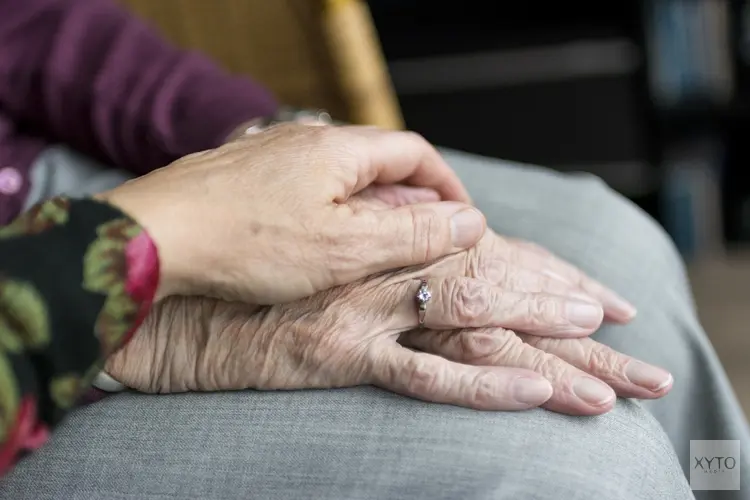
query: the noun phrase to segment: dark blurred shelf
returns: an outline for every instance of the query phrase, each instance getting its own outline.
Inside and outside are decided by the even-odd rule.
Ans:
[[[661,0],[620,1],[592,3],[581,0],[553,3],[464,0],[458,3],[421,0],[368,0],[408,126],[438,144],[495,157],[550,166],[559,170],[579,169],[597,174],[659,218],[659,189],[675,185],[669,176],[675,152],[708,137],[720,139],[726,149],[724,159],[712,163],[725,172],[725,210],[735,211],[725,219],[739,227],[741,217],[747,219],[743,228],[725,231],[729,235],[745,234],[750,239],[750,186],[741,176],[750,164],[750,143],[744,131],[750,123],[750,66],[746,54],[750,39],[740,11],[750,0],[729,0],[731,9],[720,12],[719,0],[684,0],[684,12],[655,13]],[[678,29],[686,30],[688,16],[698,13],[705,18],[692,17],[689,26],[705,42],[718,40],[707,36],[708,28],[716,28],[728,15],[729,63],[724,63],[727,52],[715,44],[683,40],[686,52],[675,50],[676,22],[685,21]],[[665,109],[655,104],[654,95],[683,95],[690,87],[724,96],[731,87],[738,95],[730,104],[690,101]],[[706,78],[706,71],[719,69],[717,78]],[[664,92],[653,92],[652,83],[658,82]],[[686,64],[693,53],[699,63]],[[654,72],[659,63],[664,71]]]
[[[737,100],[727,104],[722,104],[706,102],[690,102],[667,108],[657,108],[658,113],[663,119],[671,121],[677,121],[684,120],[688,121],[705,120],[709,121],[716,120],[737,120],[750,118],[750,107],[746,101]]]
[[[725,134],[729,127],[741,125],[750,125],[750,103],[746,100],[737,100],[728,104],[716,104],[708,102],[692,102],[669,108],[657,108],[654,114],[657,121],[657,126],[663,135],[662,140],[669,140],[682,137],[687,137],[710,133],[718,133]]]
[[[628,77],[601,77],[496,88],[470,89],[443,94],[409,94],[401,97],[401,104],[408,127],[422,134],[434,143],[495,157],[549,166],[560,165],[582,165],[602,163],[638,162],[647,163],[642,135],[638,133],[637,103]]]
[[[530,45],[562,43],[582,38],[608,38],[630,35],[638,16],[638,6],[627,2],[613,2],[596,4],[579,1],[545,4],[543,9],[536,2],[493,2],[478,0],[466,0],[459,3],[421,0],[401,0],[395,1],[369,0],[370,7],[386,58],[391,61],[429,56],[450,55],[524,47]]]
[[[476,52],[471,54],[434,56],[389,61],[388,65],[395,88],[400,96],[431,94],[446,94],[471,90],[483,91],[528,85],[539,85],[602,78],[630,77],[636,74],[643,61],[636,46],[626,38],[583,39],[550,45],[537,44],[523,48]]]

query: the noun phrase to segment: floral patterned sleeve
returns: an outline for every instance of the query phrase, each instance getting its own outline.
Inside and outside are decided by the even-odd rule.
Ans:
[[[47,439],[49,432],[78,401],[102,366],[105,358],[129,339],[147,314],[155,295],[159,277],[159,264],[156,247],[144,229],[131,219],[110,205],[89,199],[74,200],[59,197],[37,205],[9,225],[0,228],[0,476],[27,453],[39,447]]]

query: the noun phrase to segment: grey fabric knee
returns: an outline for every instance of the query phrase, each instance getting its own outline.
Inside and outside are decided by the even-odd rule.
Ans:
[[[536,242],[576,265],[632,301],[639,310],[637,318],[628,326],[604,326],[593,337],[622,352],[669,369],[676,379],[672,391],[663,399],[643,402],[643,406],[658,420],[670,438],[687,477],[694,464],[690,452],[690,440],[740,440],[744,450],[750,445],[750,434],[745,416],[714,350],[697,317],[684,264],[670,238],[657,223],[631,202],[613,191],[602,181],[588,174],[564,175],[537,167],[504,162],[453,151],[444,151],[446,158],[456,170],[493,228],[502,234],[516,236]],[[741,453],[742,484],[750,484],[750,460]],[[731,499],[750,498],[750,493],[725,491],[720,498]],[[696,498],[715,498],[716,492],[696,491]]]
[[[419,402],[370,388],[272,393],[253,392],[159,396],[122,394],[74,412],[46,447],[26,460],[0,483],[0,499],[178,499],[291,498],[361,499],[380,498],[555,499],[559,498],[678,499],[693,497],[686,480],[689,464],[686,450],[690,439],[745,438],[746,426],[722,370],[694,314],[682,265],[672,246],[656,224],[593,177],[554,174],[542,168],[507,163],[444,150],[493,228],[503,233],[539,242],[632,299],[640,309],[637,321],[626,327],[606,327],[596,334],[598,339],[624,352],[665,366],[675,374],[675,390],[664,400],[642,404],[621,400],[610,414],[591,418],[570,417],[539,410],[518,413],[480,412]],[[66,183],[57,178],[38,197],[54,196],[61,189],[74,196],[111,188],[128,176],[75,165],[81,157],[61,147],[42,156],[35,175],[53,168],[71,173]],[[734,491],[721,498],[747,498]],[[712,492],[698,492],[698,498],[712,498]]]
[[[621,400],[608,415],[590,418],[571,417],[540,410],[524,412],[483,412],[420,402],[371,388],[326,391],[254,392],[160,396],[121,394],[76,412],[56,433],[50,445],[25,461],[0,483],[0,499],[26,500],[173,499],[227,500],[280,498],[341,500],[412,499],[581,500],[595,498],[613,500],[692,499],[692,495],[667,438],[653,417],[635,403]]]

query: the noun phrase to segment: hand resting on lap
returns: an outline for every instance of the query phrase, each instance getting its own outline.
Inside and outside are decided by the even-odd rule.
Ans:
[[[633,359],[588,338],[600,325],[604,316],[625,323],[635,311],[623,300],[570,265],[527,243],[505,239],[488,230],[481,242],[468,251],[445,257],[431,264],[382,273],[287,304],[261,307],[197,297],[171,297],[156,306],[132,341],[108,361],[106,370],[125,385],[140,391],[160,393],[215,390],[329,388],[370,384],[420,399],[481,409],[520,410],[538,406],[560,412],[579,415],[603,414],[614,406],[615,395],[647,399],[664,396],[672,386],[669,373]],[[374,187],[352,202],[352,209],[385,207],[432,195],[428,191]],[[413,298],[423,276],[433,292],[424,329],[418,329],[416,308]]]

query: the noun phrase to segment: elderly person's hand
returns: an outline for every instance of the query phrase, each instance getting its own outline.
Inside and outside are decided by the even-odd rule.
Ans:
[[[262,304],[287,302],[388,269],[423,263],[473,246],[486,230],[483,216],[471,206],[462,184],[433,147],[415,133],[387,131],[369,127],[316,127],[285,123],[258,134],[246,135],[215,150],[193,154],[152,173],[129,182],[100,196],[136,218],[148,231],[158,246],[162,271],[160,294],[205,295]],[[403,183],[435,189],[443,201],[382,210],[354,210],[346,203],[349,198],[372,184]]]
[[[637,313],[633,305],[616,293],[542,247],[533,243],[518,239],[503,237],[488,229],[481,241],[465,255],[466,263],[464,271],[467,275],[526,292],[542,292],[575,298],[588,302],[599,303],[602,307],[605,320],[621,324],[629,323]],[[369,186],[348,203],[356,210],[380,210],[407,205],[433,202],[440,199],[440,195],[434,190],[426,188],[415,188],[401,185]],[[441,275],[454,270],[455,258],[447,261]],[[443,269],[443,265],[436,263],[435,271]]]
[[[500,238],[489,232],[472,251],[451,256],[432,264],[381,274],[291,304],[263,307],[191,297],[170,298],[155,308],[130,344],[107,361],[107,371],[125,385],[144,392],[211,391],[215,390],[324,388],[371,384],[421,399],[485,409],[518,410],[542,405],[551,410],[574,414],[599,414],[611,409],[616,395],[644,398],[659,398],[669,391],[672,377],[665,371],[633,359],[585,337],[600,325],[603,310],[584,291],[610,298],[611,293],[578,273],[578,286],[502,259]],[[425,317],[427,329],[416,329],[417,315],[413,297],[423,276],[431,284],[434,295]],[[409,203],[424,196],[397,187],[367,191],[392,204]],[[553,269],[561,265],[572,276],[571,268],[552,258]],[[516,334],[509,329],[535,333]]]

